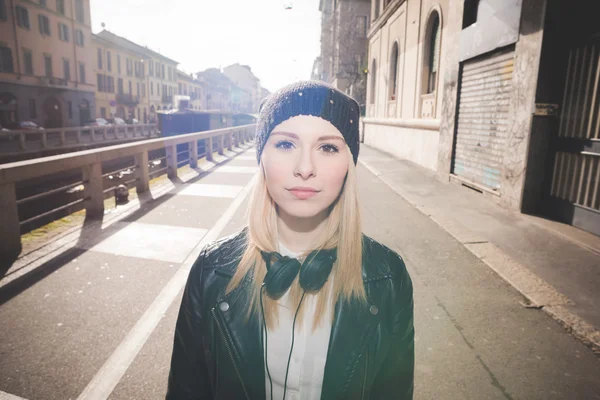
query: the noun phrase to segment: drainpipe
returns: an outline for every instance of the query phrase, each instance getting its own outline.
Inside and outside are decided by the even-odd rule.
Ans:
[[[75,81],[75,87],[78,87],[79,79],[79,67],[77,58],[76,43],[76,37],[75,20],[74,1],[71,1],[71,31],[73,36],[72,41],[73,45],[74,65],[75,75],[74,73]]]
[[[14,4],[14,0],[11,0],[10,6],[12,15],[13,17],[13,31],[15,39],[14,38],[15,44],[15,48],[17,64],[17,79],[21,79],[21,70],[20,55],[20,51],[18,42],[17,27],[17,21],[16,10]],[[30,22],[30,27],[31,25],[31,20]]]

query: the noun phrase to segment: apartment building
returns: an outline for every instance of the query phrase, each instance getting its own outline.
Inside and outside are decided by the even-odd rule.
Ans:
[[[253,113],[258,112],[261,99],[261,86],[260,81],[254,74],[249,66],[237,63],[226,67],[223,70],[223,74],[228,77],[235,86],[232,91],[232,103],[234,106],[234,111],[249,113]]]
[[[201,82],[194,78],[193,75],[184,72],[180,70],[177,70],[177,74],[178,94],[190,97],[190,101],[189,105],[191,109],[196,110],[202,110],[206,108],[203,105],[203,88]]]
[[[145,66],[147,62],[144,54],[134,51],[129,47],[121,46],[117,43],[98,35],[93,35],[92,39],[95,52],[94,74],[96,81],[96,102],[98,116],[104,118],[121,118],[127,120],[136,119],[141,122],[148,123],[149,117],[148,80]]]
[[[134,115],[139,121],[144,121],[144,109],[147,109],[148,123],[157,121],[156,112],[173,108],[173,95],[177,94],[177,62],[159,53],[106,30],[104,30],[97,34],[98,38],[110,43],[125,52],[123,55],[126,59],[121,61],[124,63],[124,72],[127,83],[123,90],[122,100],[129,104],[123,104],[128,119]],[[97,56],[97,71],[104,71],[104,68],[100,69],[99,59]],[[96,49],[98,57],[100,50]],[[119,88],[117,79],[117,93]],[[119,109],[117,101],[117,108],[116,113]],[[127,58],[131,59],[128,64]],[[141,57],[136,59],[133,57]]]
[[[93,76],[93,54],[89,0],[0,0],[0,124],[7,128],[16,128],[20,121],[32,121],[47,128],[80,125],[94,116],[96,107],[94,94],[96,82]]]

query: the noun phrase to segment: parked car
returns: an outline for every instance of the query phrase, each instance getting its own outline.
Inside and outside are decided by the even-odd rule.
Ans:
[[[43,130],[45,129],[41,126],[37,125],[35,122],[31,121],[23,121],[19,122],[17,130]]]
[[[102,118],[96,118],[96,119],[89,121],[85,123],[85,126],[107,126],[111,125],[106,119]]]
[[[116,117],[116,118],[107,120],[112,124],[115,125],[126,125],[126,121],[121,118]]]
[[[130,119],[126,121],[128,125],[129,124],[136,125],[141,123],[136,119],[134,118],[132,119]]]

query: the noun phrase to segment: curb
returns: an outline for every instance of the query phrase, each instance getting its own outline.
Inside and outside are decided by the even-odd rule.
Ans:
[[[595,355],[600,356],[600,331],[591,324],[570,311],[565,307],[576,304],[559,292],[555,288],[533,273],[527,268],[510,257],[504,252],[481,236],[467,228],[459,222],[444,214],[436,214],[434,210],[419,205],[414,202],[394,184],[384,177],[382,173],[366,161],[359,159],[359,163],[362,165],[404,200],[447,232],[476,257],[489,267],[527,299],[528,304],[521,304],[528,308],[536,308],[542,310],[561,325],[570,333],[591,349]]]

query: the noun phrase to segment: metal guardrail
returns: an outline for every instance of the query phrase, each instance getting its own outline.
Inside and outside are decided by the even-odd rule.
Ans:
[[[65,148],[130,139],[137,139],[145,137],[158,137],[158,128],[156,124],[138,124],[136,125],[116,125],[87,127],[58,128],[41,130],[20,130],[0,131],[0,140],[2,144],[0,147],[0,154],[23,153],[29,151],[35,151]]]
[[[134,183],[138,194],[149,190],[150,174],[154,177],[166,172],[170,179],[177,178],[177,169],[183,163],[188,163],[193,168],[197,168],[199,156],[205,156],[208,161],[213,161],[213,151],[223,154],[225,147],[229,150],[251,139],[254,134],[255,125],[242,126],[147,140],[64,154],[5,164],[0,164],[0,241],[0,264],[15,260],[21,251],[21,226],[59,212],[83,202],[87,218],[103,218],[105,193],[115,188],[104,189],[104,178],[125,169],[134,169],[132,178],[123,183]],[[67,173],[77,169],[83,177],[75,182],[22,198],[17,200],[16,184],[32,179],[40,179],[54,174]],[[83,185],[83,198],[24,219],[19,218],[19,206],[68,190]],[[133,165],[107,173],[102,171],[102,163],[118,160],[126,158],[133,159]],[[159,160],[167,166],[150,172],[150,162]],[[149,159],[149,152],[165,149],[166,156]],[[187,144],[187,151],[178,152],[177,145]],[[187,152],[187,159],[179,158]],[[199,143],[200,147],[204,154],[199,154]]]

